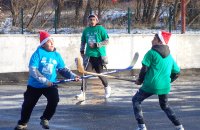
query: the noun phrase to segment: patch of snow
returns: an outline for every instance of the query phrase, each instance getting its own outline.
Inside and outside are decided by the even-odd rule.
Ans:
[[[3,33],[9,33],[10,29],[11,31],[12,23],[12,18],[6,18],[4,22],[1,23],[1,25],[0,32]]]
[[[102,17],[103,19],[108,20],[108,19],[111,20],[122,17],[127,15],[127,11],[121,10],[108,10]]]

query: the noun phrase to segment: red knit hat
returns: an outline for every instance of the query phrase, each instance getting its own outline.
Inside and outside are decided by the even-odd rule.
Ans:
[[[50,38],[50,34],[48,32],[44,31],[40,31],[40,45],[38,46],[41,46],[47,42]]]
[[[164,45],[167,45],[171,36],[171,33],[164,31],[159,31],[158,34],[158,36]]]

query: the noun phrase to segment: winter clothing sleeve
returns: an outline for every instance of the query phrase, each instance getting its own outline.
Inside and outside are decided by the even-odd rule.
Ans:
[[[100,47],[108,45],[109,42],[108,39],[101,42],[97,43],[96,42],[96,47],[100,48]]]
[[[144,65],[143,64],[139,74],[139,78],[138,79],[140,83],[143,83],[145,76],[146,72],[148,71],[148,67]]]
[[[40,73],[36,67],[29,67],[29,75],[34,78],[39,82],[43,84],[48,85],[48,84],[50,81],[44,76]]]
[[[73,73],[70,69],[65,67],[66,68],[58,69],[59,74],[60,74],[64,77],[68,79],[75,79],[76,75],[76,74]]]
[[[84,54],[85,50],[85,45],[86,43],[85,42],[81,42],[80,53],[83,54]]]
[[[179,77],[180,73],[171,73],[170,77],[171,79],[171,84],[173,82]]]
[[[179,76],[180,74],[180,69],[175,61],[173,59],[173,64],[171,73],[170,78],[171,78],[171,82],[175,81]]]

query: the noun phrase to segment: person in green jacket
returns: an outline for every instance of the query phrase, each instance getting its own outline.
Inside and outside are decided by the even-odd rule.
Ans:
[[[80,50],[81,56],[82,56],[84,61],[83,61],[85,69],[85,70],[90,71],[94,70],[98,73],[102,73],[103,71],[103,67],[107,64],[106,45],[108,44],[109,38],[109,37],[105,28],[101,25],[99,23],[98,17],[94,14],[90,14],[88,17],[89,26],[84,29],[82,34],[81,41],[81,45]],[[105,98],[109,98],[111,93],[111,88],[108,84],[107,78],[100,76],[99,77],[104,87],[105,91]],[[84,79],[82,82],[81,91],[81,93],[77,95],[76,96],[77,99],[85,101],[85,93],[87,86],[87,80]]]
[[[140,85],[142,84],[141,88],[137,91],[135,95],[133,96],[132,101],[133,108],[136,120],[137,120],[138,126],[135,130],[147,130],[146,126],[144,122],[141,106],[142,101],[153,95],[158,95],[160,107],[163,110],[174,125],[176,130],[184,130],[183,126],[177,118],[174,112],[170,107],[168,101],[168,94],[170,91],[171,87],[170,83],[174,81],[178,76],[180,73],[180,69],[170,53],[170,51],[168,45],[167,45],[171,35],[171,33],[163,31],[159,31],[154,37],[152,41],[152,47],[145,55],[142,61],[142,67],[140,71],[139,76],[135,83],[135,84]]]

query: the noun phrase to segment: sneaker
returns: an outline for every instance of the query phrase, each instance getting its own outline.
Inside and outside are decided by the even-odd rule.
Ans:
[[[15,128],[14,130],[27,130],[27,124],[22,125],[18,124]]]
[[[40,123],[41,126],[42,124],[42,128],[47,129],[49,129],[49,121],[46,119],[42,119]]]
[[[75,98],[81,101],[85,101],[85,94],[82,90],[81,93],[75,96]]]
[[[111,94],[111,88],[112,87],[108,86],[106,87],[105,88],[105,98],[109,98]]]
[[[137,126],[136,130],[147,130],[146,126],[144,125],[146,124],[138,124],[138,128]]]
[[[176,125],[176,130],[184,130],[183,126],[181,125],[177,126]]]

